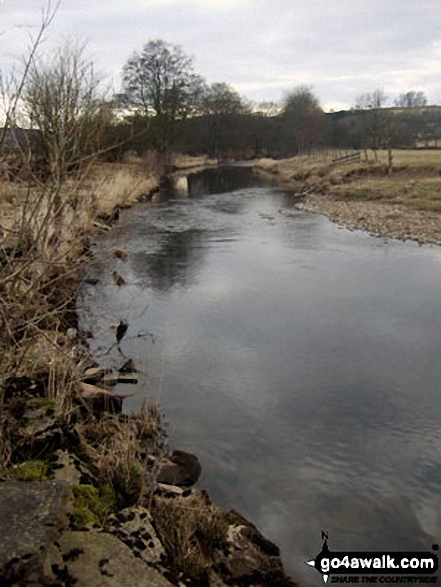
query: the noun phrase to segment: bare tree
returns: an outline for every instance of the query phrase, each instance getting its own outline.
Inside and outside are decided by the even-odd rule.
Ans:
[[[84,48],[77,43],[70,41],[49,56],[42,59],[34,59],[23,92],[24,109],[33,128],[38,130],[34,147],[39,166],[44,166],[47,175],[57,184],[62,182],[64,178],[72,169],[79,168],[92,156],[100,150],[100,135],[108,112],[105,103],[100,94],[100,85],[91,62],[84,57]]]
[[[5,115],[5,120],[4,125],[0,133],[0,150],[6,139],[8,132],[13,134],[13,129],[15,125],[16,121],[18,106],[22,97],[23,91],[28,79],[30,69],[47,30],[53,22],[61,2],[60,0],[53,6],[51,0],[48,0],[46,7],[42,8],[41,22],[37,37],[31,41],[31,46],[27,56],[24,61],[24,65],[22,73],[17,79],[13,73],[10,79],[6,81],[0,70],[0,87]]]
[[[236,115],[245,113],[248,110],[244,100],[235,90],[225,83],[215,83],[205,87],[201,103],[202,107],[202,112],[206,118],[208,132],[206,149],[212,156],[218,156],[221,149],[225,150],[226,146],[222,144],[223,135]]]
[[[128,103],[140,109],[143,114],[147,116],[151,114],[151,108],[163,122],[163,146],[164,148],[171,128],[176,119],[183,119],[200,107],[200,100],[203,88],[203,79],[193,71],[193,60],[180,47],[158,39],[147,42],[140,53],[136,53],[128,60],[123,69],[123,83]]]
[[[361,140],[365,150],[371,148],[374,153],[375,161],[379,161],[377,152],[381,145],[386,142],[390,144],[391,123],[388,114],[384,111],[384,107],[387,101],[387,97],[385,93],[380,87],[372,92],[361,94],[356,98],[355,109],[360,111],[361,133]]]
[[[360,110],[373,110],[377,109],[382,108],[386,105],[388,99],[383,89],[378,88],[371,92],[361,94],[357,96],[355,104],[355,109]]]
[[[428,102],[424,92],[420,91],[408,91],[407,93],[401,94],[395,101],[395,105],[398,107],[408,108],[417,107],[422,107],[426,106]]]
[[[299,154],[309,151],[315,145],[321,141],[324,127],[324,115],[318,99],[315,95],[310,87],[302,85],[295,88],[284,96],[283,105],[283,115],[287,146],[289,150],[295,151]]]

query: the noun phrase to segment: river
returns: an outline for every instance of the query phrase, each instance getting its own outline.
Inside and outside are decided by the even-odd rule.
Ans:
[[[199,483],[221,507],[238,510],[281,548],[285,569],[305,586],[323,584],[319,574],[304,563],[321,550],[321,530],[328,532],[330,550],[428,550],[441,539],[441,248],[372,237],[360,231],[350,232],[320,215],[296,210],[292,196],[255,178],[250,167],[236,166],[208,170],[177,179],[169,192],[123,212],[119,224],[94,244],[95,259],[87,274],[100,280],[96,285],[84,285],[80,301],[82,327],[93,332],[91,348],[102,365],[118,368],[131,357],[140,370],[138,386],[118,386],[117,391],[126,394],[125,410],[138,411],[144,397],[160,399],[172,445],[198,454],[204,471]],[[130,326],[118,352],[110,324],[124,318]],[[128,261],[118,260],[111,252],[117,247],[128,251]],[[128,284],[118,287],[111,276],[116,269]]]

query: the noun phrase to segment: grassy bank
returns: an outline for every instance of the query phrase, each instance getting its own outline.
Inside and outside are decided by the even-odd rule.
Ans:
[[[133,160],[123,165],[95,164],[79,174],[74,172],[58,184],[51,178],[45,182],[22,168],[12,174],[10,161],[4,156],[0,188],[0,209],[2,220],[0,235],[0,317],[1,323],[0,346],[0,465],[3,471],[25,459],[41,458],[41,455],[20,447],[32,444],[32,430],[26,427],[22,418],[31,397],[34,410],[47,407],[67,424],[78,418],[79,406],[87,407],[83,399],[82,374],[91,363],[84,335],[78,330],[75,306],[80,269],[89,257],[89,241],[94,231],[107,228],[118,210],[159,187],[160,171],[151,159]]]
[[[263,159],[256,164],[256,169],[302,198],[301,208],[326,214],[332,219],[345,224],[351,228],[360,228],[379,235],[416,240],[420,242],[441,244],[441,151],[406,150],[392,152],[392,166],[389,166],[387,151],[378,151],[378,161],[368,160],[361,154],[360,160],[350,162],[338,161],[336,152],[313,157],[299,157],[278,161]]]

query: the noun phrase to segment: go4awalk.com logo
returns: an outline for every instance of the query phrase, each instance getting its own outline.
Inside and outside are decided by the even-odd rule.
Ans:
[[[313,559],[306,563],[322,574],[324,582],[347,584],[430,584],[437,585],[438,556],[432,552],[331,552],[328,546],[328,535],[322,531],[323,546],[321,552]],[[432,545],[432,551],[438,551],[438,545]]]

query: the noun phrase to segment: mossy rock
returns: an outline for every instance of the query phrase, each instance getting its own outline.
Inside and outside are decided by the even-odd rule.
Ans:
[[[47,462],[40,460],[30,460],[10,467],[3,472],[4,476],[11,481],[33,482],[40,481],[45,481],[49,479],[49,468]]]

